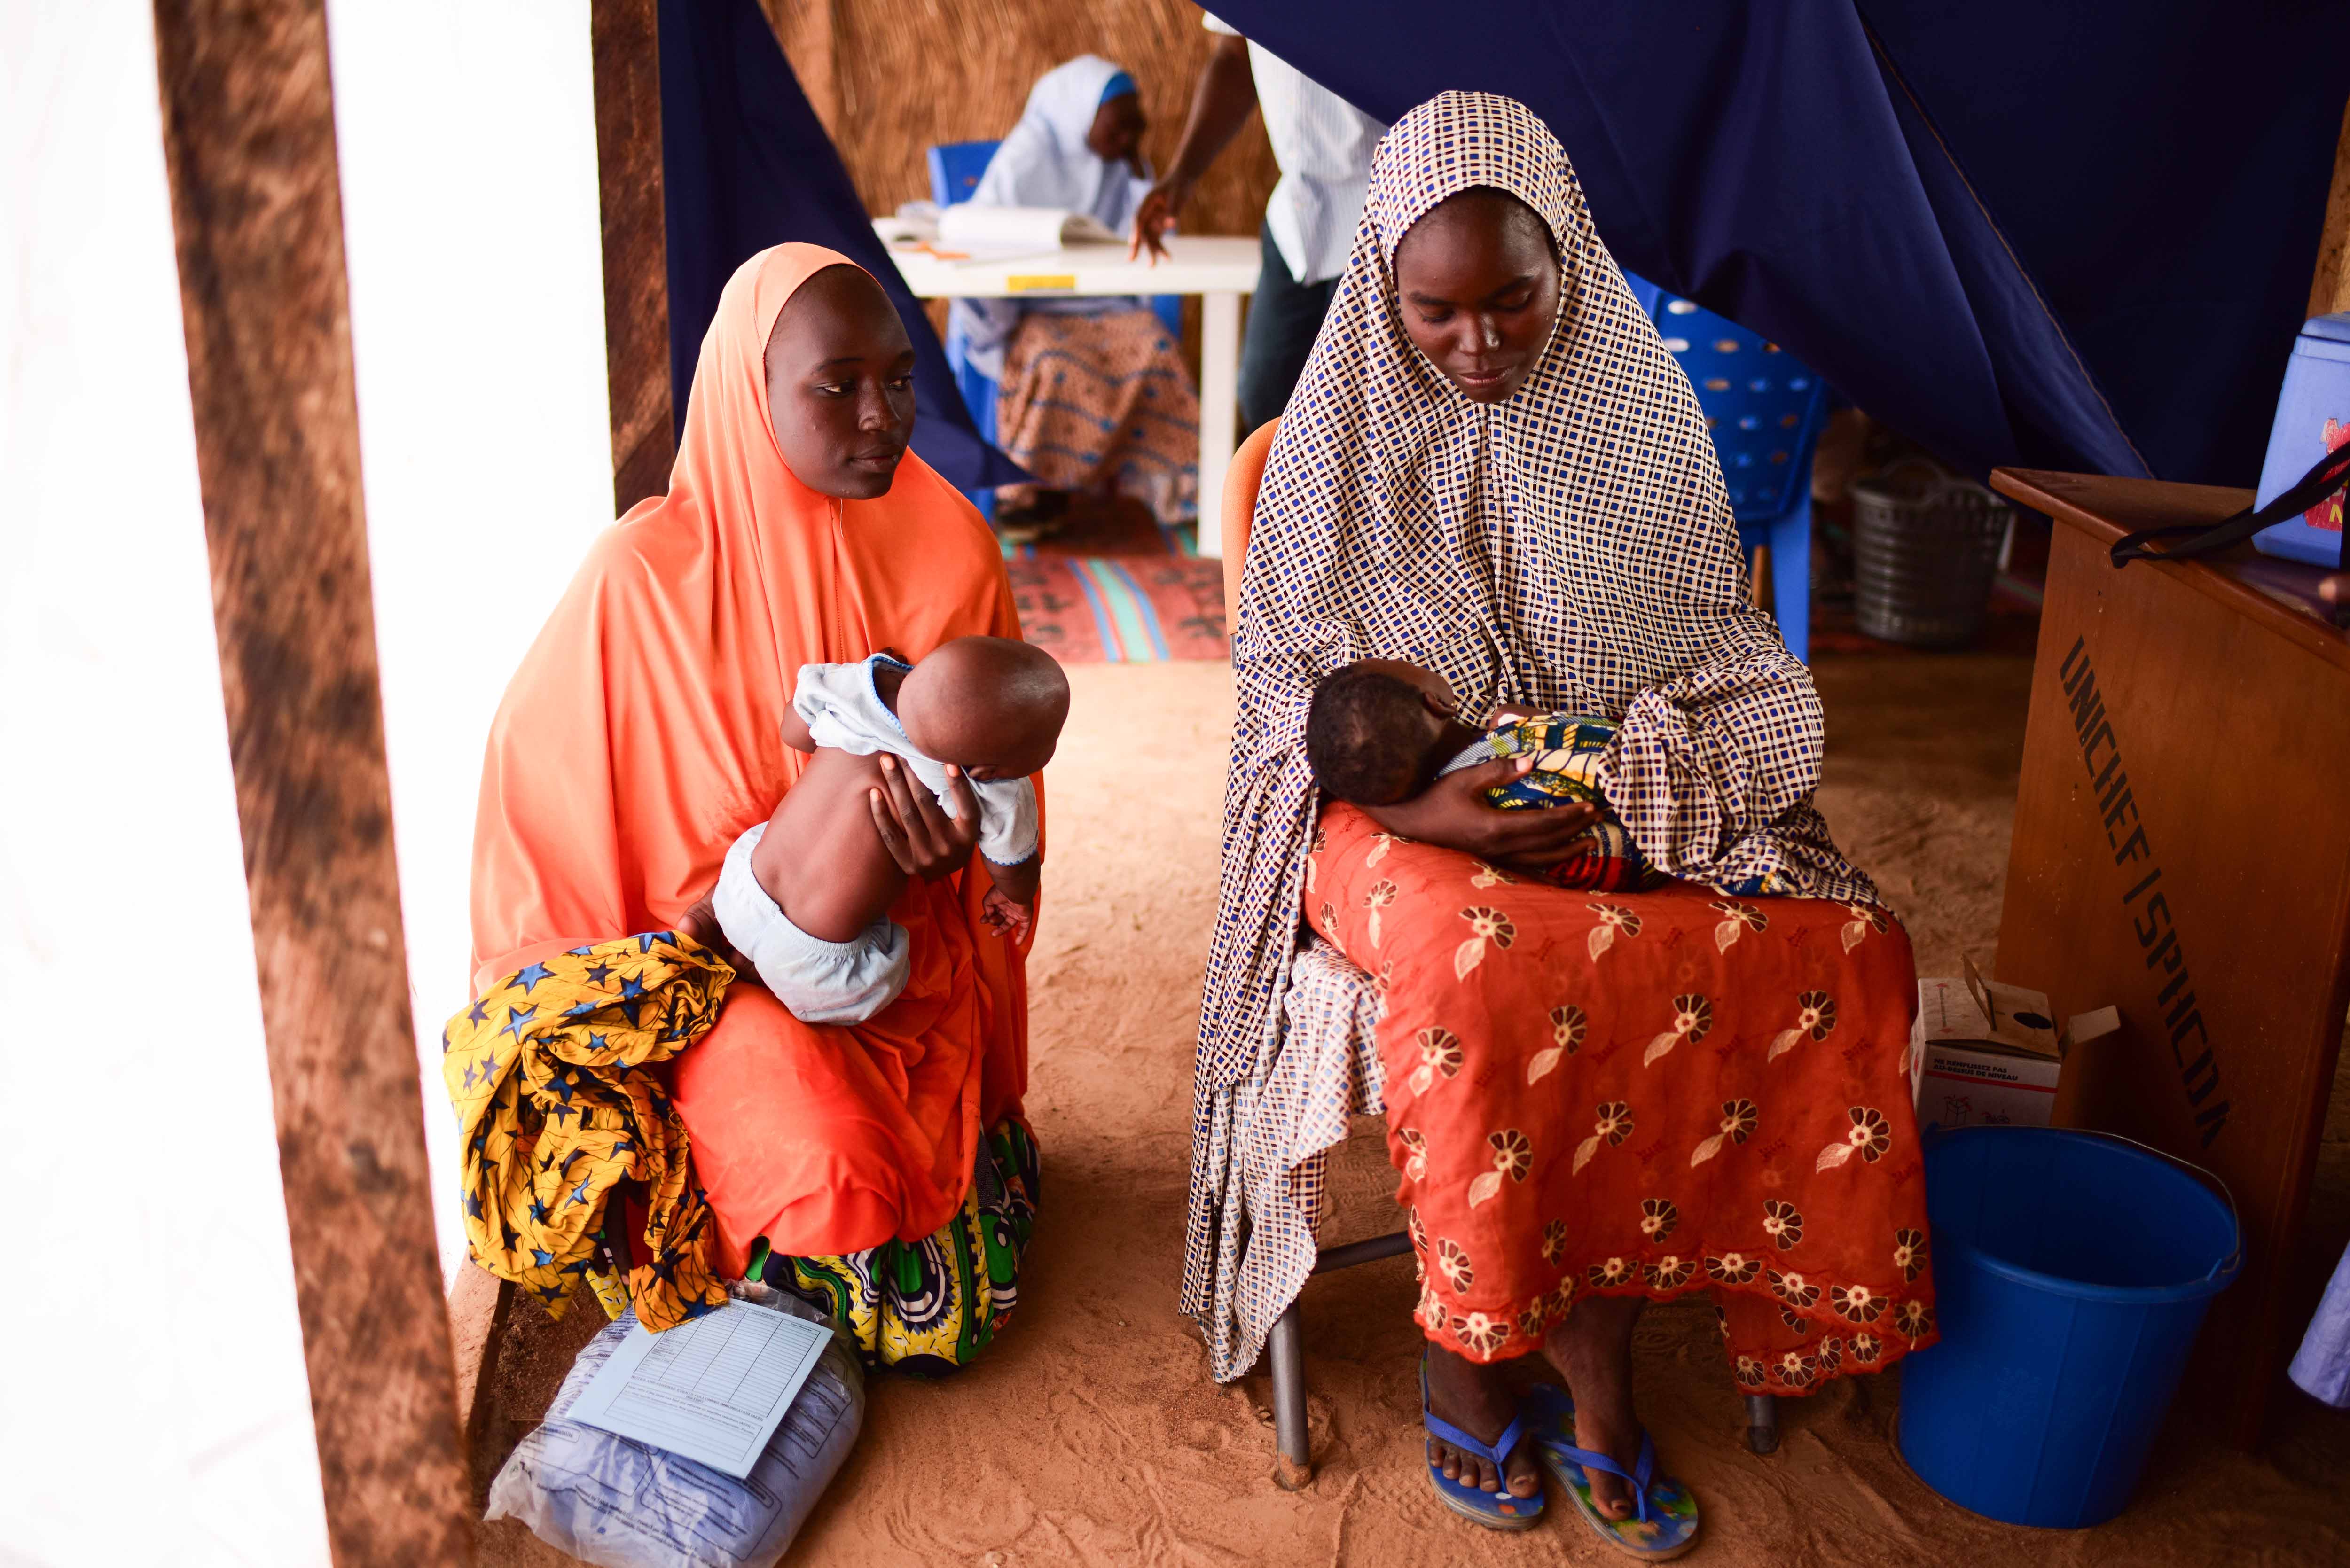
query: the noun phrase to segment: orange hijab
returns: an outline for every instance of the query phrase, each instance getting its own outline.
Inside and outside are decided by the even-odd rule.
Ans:
[[[828,249],[793,243],[748,259],[727,283],[702,350],[668,495],[641,502],[598,540],[509,686],[490,735],[477,818],[471,896],[475,990],[550,952],[670,926],[715,883],[726,849],[743,830],[769,815],[807,761],[783,742],[779,727],[803,663],[856,660],[886,645],[918,659],[946,639],[972,633],[1020,636],[998,545],[974,509],[917,455],[908,452],[887,495],[870,501],[839,501],[804,486],[786,467],[773,435],[762,357],[779,312],[808,276],[848,259]],[[1024,1088],[1025,1015],[1020,954],[991,940],[976,952],[990,1118]],[[963,903],[975,917],[986,879],[966,875]]]

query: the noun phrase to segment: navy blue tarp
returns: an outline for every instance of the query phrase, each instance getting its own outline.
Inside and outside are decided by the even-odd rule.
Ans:
[[[1220,16],[1385,121],[1444,88],[1484,88],[1521,98],[1548,119],[1578,171],[1600,233],[1622,265],[1781,342],[1873,414],[1967,469],[2011,462],[2247,485],[2256,479],[2284,361],[2306,302],[2346,88],[2334,43],[2350,11],[2343,3],[2199,5],[2185,0],[1847,0],[1571,5],[1562,0],[1216,0]]]
[[[912,447],[950,483],[963,490],[1018,483],[1030,476],[976,434],[933,330],[877,237],[848,174],[803,92],[755,0],[659,0],[659,35],[665,213],[673,407],[681,432],[701,346],[726,280],[745,258],[770,245],[793,240],[827,245],[864,265],[882,283],[903,319],[916,350],[917,421]]]

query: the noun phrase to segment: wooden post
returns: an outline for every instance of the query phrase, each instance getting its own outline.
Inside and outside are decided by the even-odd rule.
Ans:
[[[363,506],[324,0],[153,0],[159,76],[216,628],[287,1215],[329,1540],[338,1568],[470,1563],[470,1510],[435,1243],[393,852]]]
[[[590,18],[596,129],[598,156],[608,367],[616,515],[646,497],[666,493],[674,452],[666,261],[657,0],[592,0]]]
[[[2336,152],[2324,224],[2306,314],[2311,317],[2350,310],[2350,112],[2346,112]]]

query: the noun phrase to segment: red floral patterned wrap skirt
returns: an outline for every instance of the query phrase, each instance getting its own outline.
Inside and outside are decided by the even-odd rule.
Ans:
[[[1389,1148],[1421,1273],[1419,1320],[1430,1340],[1482,1363],[1531,1353],[1580,1296],[1714,1294],[1735,1379],[1747,1391],[1801,1395],[1835,1375],[1878,1368],[1935,1338],[1922,1164],[1905,1068],[1916,978],[1908,934],[1881,909],[1798,898],[1731,898],[1689,882],[1646,893],[1579,894],[1501,873],[1461,853],[1390,836],[1351,806],[1331,805],[1317,833],[1304,898],[1308,922],[1379,985]]]

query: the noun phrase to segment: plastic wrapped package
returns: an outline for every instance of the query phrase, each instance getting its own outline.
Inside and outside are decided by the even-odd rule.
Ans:
[[[490,1490],[486,1519],[515,1518],[550,1545],[601,1568],[774,1568],[837,1472],[861,1429],[865,1401],[862,1367],[837,1332],[748,1477],[741,1480],[676,1455],[564,1417],[637,1324],[629,1313],[600,1331],[580,1353],[541,1425],[525,1438],[499,1472]],[[828,1325],[827,1314],[784,1293],[755,1283],[734,1283],[728,1288],[733,1297]]]
[[[2350,1249],[2345,1249],[2289,1370],[2293,1382],[2313,1397],[2337,1408],[2350,1408]]]

